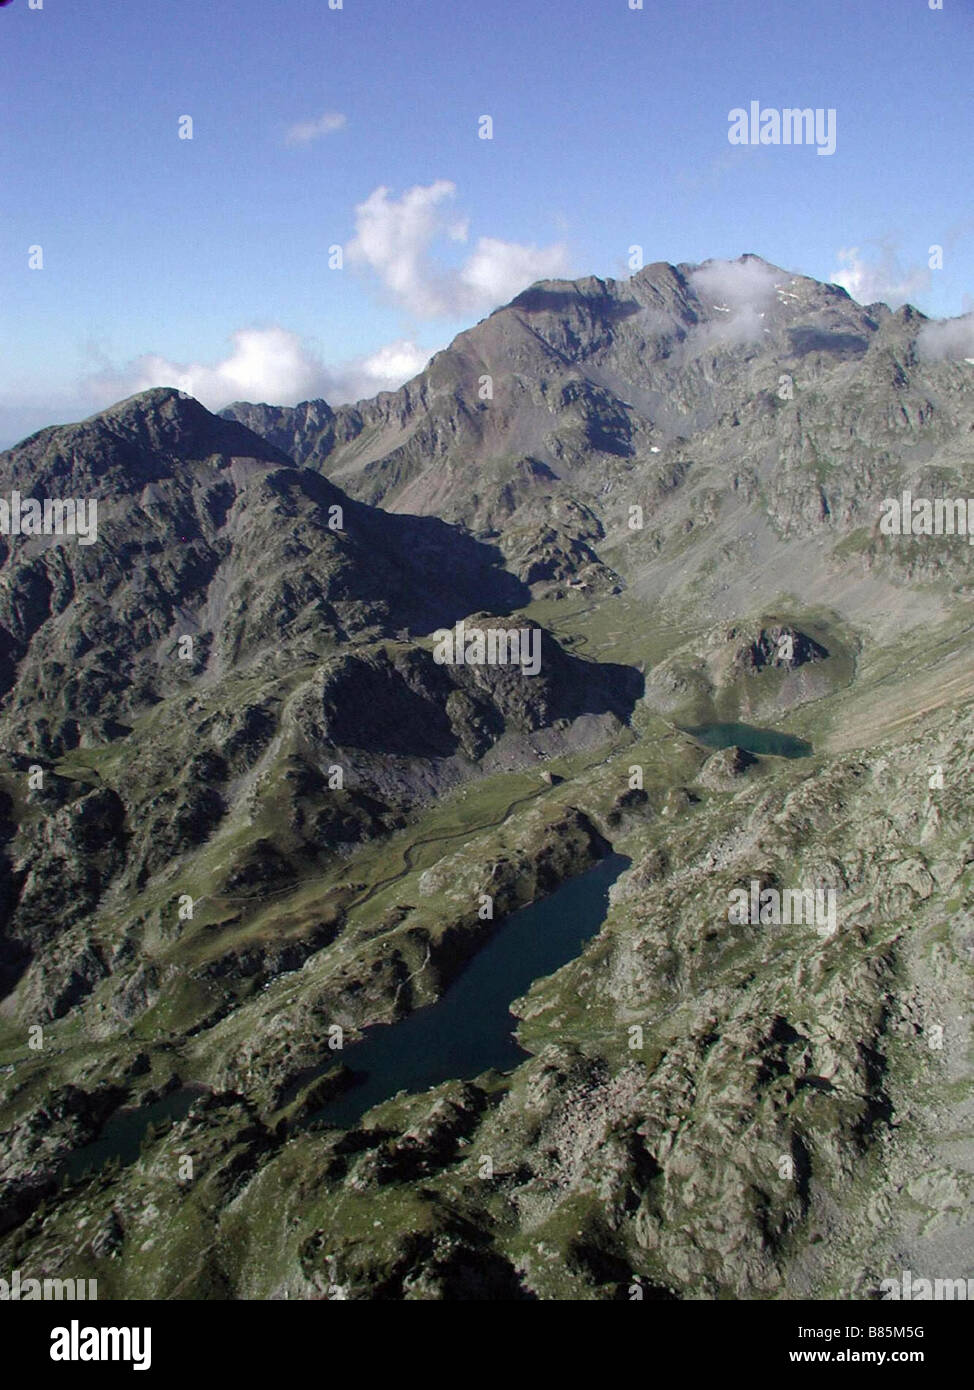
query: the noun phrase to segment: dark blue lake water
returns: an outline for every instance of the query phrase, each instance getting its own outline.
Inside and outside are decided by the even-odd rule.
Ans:
[[[148,1105],[119,1109],[110,1117],[96,1140],[70,1154],[63,1164],[61,1173],[74,1180],[80,1179],[87,1173],[96,1171],[113,1158],[119,1158],[124,1167],[138,1159],[142,1142],[150,1123],[158,1126],[184,1118],[194,1101],[205,1092],[205,1088],[198,1086],[184,1086]]]
[[[607,913],[609,888],[632,861],[614,853],[586,872],[563,884],[553,894],[512,914],[437,1001],[394,1024],[377,1026],[336,1057],[361,1077],[360,1082],[327,1103],[310,1120],[342,1127],[353,1126],[368,1109],[404,1090],[413,1094],[450,1079],[471,1079],[491,1068],[504,1071],[514,1068],[528,1056],[518,1045],[511,1030],[517,1025],[509,1004],[526,992],[533,981],[550,974],[577,956],[586,942],[598,931]]]
[[[609,888],[631,861],[619,855],[610,855],[595,867],[560,886],[551,896],[511,914],[437,1002],[395,1024],[375,1027],[327,1065],[342,1060],[355,1072],[358,1082],[309,1118],[309,1123],[322,1122],[343,1127],[353,1126],[368,1109],[402,1090],[419,1092],[448,1079],[470,1079],[489,1069],[510,1070],[527,1057],[511,1033],[516,1023],[508,1006],[537,979],[550,974],[575,957],[600,927],[607,913]],[[149,1123],[157,1126],[184,1118],[205,1087],[189,1084],[146,1106],[122,1108],[110,1117],[96,1140],[68,1156],[61,1169],[63,1175],[75,1181],[117,1157],[124,1166],[137,1160]]]

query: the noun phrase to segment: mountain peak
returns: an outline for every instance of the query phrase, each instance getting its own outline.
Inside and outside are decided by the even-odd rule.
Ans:
[[[166,437],[171,444],[212,443],[215,436],[222,436],[224,422],[193,396],[173,387],[155,387],[132,395],[88,417],[82,424],[108,428],[123,434],[148,430]]]
[[[100,491],[107,485],[125,490],[173,473],[187,463],[246,458],[277,466],[294,466],[288,454],[238,421],[215,416],[194,398],[173,388],[161,387],[137,393],[77,423],[53,427],[36,434],[6,452],[4,457],[14,483],[30,480],[35,488],[56,493],[70,476],[75,487]]]

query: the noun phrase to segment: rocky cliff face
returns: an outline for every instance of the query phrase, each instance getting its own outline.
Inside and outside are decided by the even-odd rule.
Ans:
[[[55,754],[112,737],[113,728],[180,690],[214,685],[223,675],[266,665],[303,642],[322,650],[362,638],[428,631],[490,601],[509,606],[525,593],[494,551],[429,518],[411,524],[362,507],[240,426],[221,421],[174,391],[158,390],[136,397],[80,425],[44,431],[2,457],[5,484],[26,496],[88,498],[98,501],[99,537],[95,544],[51,544],[45,535],[0,540],[0,627],[7,664],[1,737],[12,748],[26,741],[39,753]]]

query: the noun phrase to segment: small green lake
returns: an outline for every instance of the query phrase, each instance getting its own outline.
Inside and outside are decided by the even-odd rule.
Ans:
[[[205,1093],[205,1087],[188,1084],[149,1104],[138,1107],[123,1107],[112,1114],[95,1140],[70,1154],[62,1164],[61,1174],[73,1180],[78,1180],[87,1174],[98,1170],[111,1160],[117,1158],[123,1166],[133,1163],[139,1156],[143,1139],[150,1124],[158,1126],[184,1118],[195,1100]]]
[[[812,745],[803,739],[771,729],[763,729],[741,723],[712,723],[681,729],[710,748],[719,749],[736,746],[755,755],[766,755],[790,758],[809,757],[813,751]]]

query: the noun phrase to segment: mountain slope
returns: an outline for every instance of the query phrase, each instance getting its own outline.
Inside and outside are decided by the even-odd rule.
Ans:
[[[493,606],[480,622],[503,628],[505,610],[528,593],[489,546],[432,517],[392,516],[352,500],[315,472],[297,467],[274,447],[173,391],[156,390],[131,399],[78,426],[46,430],[0,458],[0,476],[23,495],[93,497],[99,502],[96,543],[46,536],[10,536],[0,553],[0,646],[5,660],[0,742],[7,756],[6,888],[0,954],[7,987],[20,978],[20,993],[5,1006],[26,1016],[61,1017],[107,978],[114,981],[123,1026],[160,991],[130,995],[132,978],[160,972],[146,943],[178,883],[193,896],[287,890],[369,838],[386,835],[438,792],[490,771],[537,761],[541,746],[582,746],[625,724],[641,686],[636,672],[572,658],[543,634],[538,676],[525,679],[516,668],[437,665],[431,632]]]
[[[947,564],[907,542],[893,549],[876,543],[882,501],[910,486],[917,497],[959,493],[964,483],[966,437],[974,426],[969,364],[927,360],[918,341],[927,321],[916,310],[857,305],[845,292],[744,256],[738,262],[648,266],[627,281],[540,282],[457,339],[401,390],[332,412],[320,401],[286,410],[236,404],[225,410],[359,496],[389,509],[436,513],[498,539],[515,571],[540,591],[564,593],[570,577],[600,592],[623,576],[645,593],[672,585],[710,611],[724,607],[711,569],[721,546],[752,568],[767,602],[780,594],[798,552],[809,582],[828,589],[836,569],[860,577],[865,566],[890,598],[905,568],[937,581],[970,583],[970,554],[957,545]],[[483,380],[490,377],[492,399],[481,399]]]

